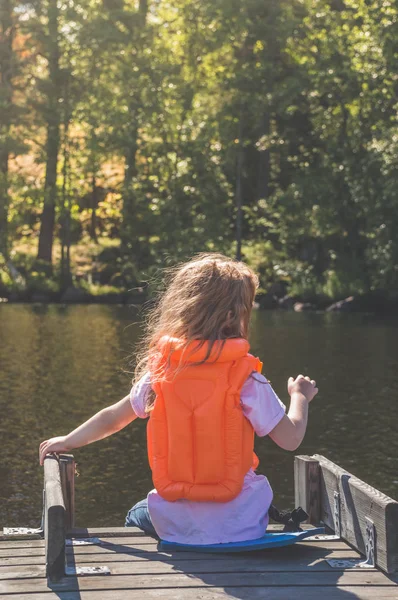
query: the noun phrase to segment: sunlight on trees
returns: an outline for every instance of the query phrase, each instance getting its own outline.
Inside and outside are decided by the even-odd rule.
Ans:
[[[120,288],[140,285],[162,266],[204,250],[218,250],[233,256],[238,253],[259,270],[263,289],[282,279],[298,294],[325,294],[332,298],[378,289],[390,292],[398,288],[398,241],[394,233],[398,218],[397,181],[397,6],[387,0],[246,0],[152,2],[148,0],[34,0],[22,4],[3,0],[0,15],[0,253],[29,280],[33,272],[51,288],[96,283]],[[4,267],[0,287],[12,285]]]

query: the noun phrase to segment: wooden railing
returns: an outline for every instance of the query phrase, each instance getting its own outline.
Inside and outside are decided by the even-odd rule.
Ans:
[[[309,515],[309,522],[314,525],[323,523],[362,554],[366,554],[366,547],[372,535],[374,542],[374,563],[387,573],[392,573],[398,570],[398,502],[375,489],[321,455],[312,456],[295,456],[295,504],[301,506]],[[368,535],[371,527],[372,533]]]
[[[366,554],[370,523],[373,531],[375,564],[389,574],[398,570],[398,503],[357,478],[322,456],[314,456],[296,456],[294,468],[295,490],[295,504],[302,507],[309,515],[309,522],[314,525],[324,524],[360,552]],[[46,457],[44,463],[44,533],[46,545],[46,572],[50,580],[56,581],[65,575],[65,540],[67,536],[76,534],[74,527],[74,485],[75,463],[72,455],[63,454],[59,456],[51,455]]]

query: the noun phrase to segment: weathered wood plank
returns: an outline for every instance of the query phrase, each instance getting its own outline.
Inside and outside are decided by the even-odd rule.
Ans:
[[[362,553],[365,553],[366,527],[366,517],[373,521],[375,528],[376,553],[375,554],[376,564],[387,573],[394,573],[398,568],[398,503],[362,481],[321,455],[314,455],[314,459],[319,461],[321,472],[321,518],[329,527],[334,528],[333,508],[334,504],[334,491],[340,492],[341,526],[341,536]]]
[[[41,540],[42,538],[42,534],[40,533],[28,534],[22,536],[16,535],[5,535],[2,533],[0,533],[0,543],[3,541],[10,541],[14,540],[19,542],[23,540]]]
[[[96,538],[113,540],[116,538],[122,543],[129,543],[129,538],[132,538],[130,543],[134,543],[138,537],[140,541],[149,540],[153,541],[155,539],[146,535],[140,529],[140,536],[134,533],[131,535],[124,535],[123,531],[116,531],[111,532],[107,529],[104,535],[99,530],[93,530],[94,532],[98,531],[97,536],[92,533],[89,535],[79,535],[79,532],[87,531],[88,530],[78,529],[76,535],[72,535],[70,531],[65,538],[70,539],[85,539]],[[37,537],[33,539],[17,539],[19,538],[7,539],[7,538],[0,542],[0,549],[30,547],[30,548],[37,547],[45,547],[45,540],[41,537]]]
[[[66,547],[66,554],[107,554],[111,553],[134,554],[145,554],[156,552],[157,548],[156,543],[149,542],[140,544],[136,544],[112,543],[106,542],[101,545]],[[10,549],[0,550],[0,559],[4,557],[14,557],[45,556],[44,550],[40,548]],[[343,550],[347,548],[346,543],[337,540],[335,541],[326,542],[324,547],[330,550]],[[315,541],[313,542],[302,542],[295,545],[303,548],[307,551],[312,551],[316,552],[321,544]],[[261,552],[267,552],[266,550]]]
[[[116,538],[115,540],[102,540],[101,545],[97,545],[66,547],[66,553],[72,552],[80,554],[103,552],[121,552],[125,551],[129,552],[146,553],[149,551],[156,551],[158,543],[150,538],[146,538],[145,541],[138,541],[134,543],[130,541],[127,543]],[[349,546],[343,541],[335,540],[329,541],[304,541],[294,544],[295,548],[318,551],[319,547],[323,547],[329,550],[344,550]],[[277,548],[260,551],[267,552],[272,550],[273,552],[284,551],[288,551],[289,547]],[[178,554],[182,554],[180,551]]]
[[[295,456],[294,465],[295,504],[296,507],[300,506],[309,514],[308,523],[315,525],[319,524],[320,520],[320,469],[318,461],[309,456],[302,455]]]
[[[144,576],[138,575],[122,575],[79,577],[68,577],[51,584],[50,588],[54,591],[75,591],[112,589],[116,590],[157,588],[216,587],[258,587],[303,586],[316,585],[324,588],[345,585],[371,585],[383,587],[393,587],[398,594],[398,586],[384,574],[376,570],[359,572],[355,570],[335,571],[331,569],[330,572],[316,572],[271,572],[255,573],[255,577],[250,573],[209,573],[197,575],[193,574],[172,574]],[[17,579],[0,581],[0,593],[26,593],[30,591],[41,592],[48,590],[47,580],[38,578],[36,579]]]
[[[67,533],[67,537],[70,538],[77,537],[75,538],[96,537],[104,538],[107,537],[148,537],[141,529],[134,527],[104,527],[82,528],[76,528],[76,527]],[[267,529],[271,531],[280,531],[283,529],[283,525],[277,524],[270,524]],[[308,529],[314,527],[309,524],[303,524],[302,529]]]
[[[142,533],[138,536],[134,534],[131,536],[127,536],[123,535],[123,531],[119,532],[117,528],[113,533],[113,535],[106,535],[110,532],[107,530],[105,535],[101,534],[99,530],[93,530],[98,532],[98,536],[90,535],[86,536],[76,535],[67,535],[67,539],[85,539],[89,540],[91,538],[96,537],[106,542],[123,544],[128,543],[132,544],[149,542],[153,543],[157,543],[155,539]],[[16,539],[0,541],[0,550],[5,549],[13,549],[41,547],[45,547],[45,541],[41,538],[39,539],[26,539],[20,540]],[[278,526],[268,528],[268,530],[277,531],[282,530],[283,526],[277,525]],[[314,526],[304,524],[303,529],[310,529]],[[129,541],[127,538],[133,538]]]
[[[133,575],[146,576],[184,573],[196,575],[211,573],[286,573],[288,565],[279,564],[279,567],[268,564],[250,563],[244,565],[219,562],[209,561],[202,563],[198,563],[196,567],[191,563],[186,562],[187,566],[182,563],[178,566],[165,563],[156,564],[151,563],[144,567],[138,568],[135,563],[123,562],[118,562],[105,565],[109,567],[112,575]],[[9,567],[0,570],[0,580],[31,579],[46,578],[45,567],[39,565],[35,566],[14,568]],[[297,564],[293,564],[289,572],[301,572],[305,571],[312,572],[323,572],[330,573],[331,567],[322,559],[318,559],[312,563],[310,567],[305,568]],[[94,566],[83,564],[79,563],[78,566]],[[358,566],[357,571],[363,571]]]
[[[61,454],[59,457],[59,464],[61,481],[63,497],[66,511],[65,520],[66,531],[70,531],[75,525],[75,461],[73,455],[69,454]]]
[[[36,540],[13,540],[0,542],[0,550],[12,549],[31,548],[45,548],[45,543],[44,539],[38,539]]]
[[[218,560],[202,556],[202,560],[198,559],[184,560],[173,559],[161,560],[157,557],[150,561],[128,559],[121,557],[116,561],[109,560],[101,561],[101,564],[108,566],[113,574],[124,575],[132,574],[143,575],[174,573],[197,573],[220,572],[226,573],[231,572],[264,572],[321,571],[330,572],[331,568],[323,556],[316,557],[302,554],[296,552],[289,555],[283,554],[274,554],[270,553],[265,556],[236,556],[224,557]],[[0,579],[8,579],[45,577],[45,567],[41,565],[5,565],[0,567]],[[342,559],[352,558],[359,559],[360,554],[353,551],[349,553],[341,552],[327,553],[327,558]],[[70,559],[69,566],[93,565],[93,561],[88,561],[83,557],[77,556]],[[99,562],[97,558],[95,565]]]
[[[54,580],[64,576],[65,554],[65,534],[66,530],[65,521],[65,506],[63,498],[58,459],[53,455],[49,455],[44,460],[44,525],[45,547],[45,562],[48,576]]]
[[[147,537],[145,533],[140,529],[136,527],[104,527],[82,528],[78,528],[74,527],[67,535],[68,538],[75,537],[80,537],[84,538],[87,537],[143,537],[141,536]]]
[[[185,552],[183,553],[167,554],[156,552],[151,553],[149,552],[144,554],[130,555],[121,554],[113,553],[99,559],[98,554],[87,554],[83,555],[77,554],[68,555],[69,562],[75,562],[78,564],[98,563],[99,561],[103,564],[110,564],[114,562],[142,562],[146,563],[156,561],[177,564],[181,562],[195,560],[202,561],[205,556],[201,553]],[[360,554],[348,547],[344,550],[326,550],[321,548],[318,552],[313,550],[310,552],[305,551],[305,555],[313,562],[317,557],[342,559],[347,558],[358,558]],[[0,558],[0,571],[3,567],[12,566],[34,566],[43,564],[43,560],[41,556],[30,556],[26,557],[22,557]],[[252,560],[263,562],[269,555],[264,553],[258,554],[253,552],[250,556]],[[215,554],[213,555],[206,555],[206,557],[210,557],[213,562],[225,559],[222,554]],[[278,554],[284,560],[292,555],[286,547],[283,556]],[[234,554],[234,560],[243,557],[247,557],[247,554]]]
[[[322,596],[330,600],[397,600],[395,589],[386,587],[380,588],[371,587],[360,585],[354,586],[339,586],[327,588],[327,597],[322,586],[307,586],[293,587],[289,586],[277,587],[229,587],[221,588],[217,587],[205,588],[150,589],[145,589],[145,598],[151,600],[224,600],[229,599],[252,600],[319,600]],[[18,600],[99,600],[99,591],[60,592],[55,593],[49,590],[45,593],[18,594]],[[136,590],[124,590],[123,597],[119,590],[101,590],[100,600],[120,600],[122,596],[125,600],[142,600],[144,592],[140,589]]]

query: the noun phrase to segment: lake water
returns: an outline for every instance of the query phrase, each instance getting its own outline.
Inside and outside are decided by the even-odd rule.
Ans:
[[[38,526],[40,522],[43,474],[38,462],[38,446],[42,440],[55,435],[65,434],[99,410],[125,396],[130,388],[129,364],[140,329],[140,317],[134,309],[126,307],[92,305],[84,306],[0,305],[0,439],[1,445],[0,482],[0,526]],[[347,315],[256,311],[253,316],[251,341],[253,353],[259,355],[264,363],[264,372],[283,401],[287,401],[286,382],[289,375],[308,374],[317,380],[320,392],[311,405],[309,424],[305,440],[297,453],[324,455],[393,497],[398,497],[397,449],[398,387],[398,320],[366,315]],[[76,521],[78,526],[95,526],[123,525],[126,511],[152,488],[146,456],[145,423],[138,419],[121,432],[107,439],[74,451],[80,474],[76,481]],[[260,472],[267,474],[275,493],[275,503],[283,509],[293,505],[293,454],[280,450],[268,439],[257,439],[256,449],[261,461]]]

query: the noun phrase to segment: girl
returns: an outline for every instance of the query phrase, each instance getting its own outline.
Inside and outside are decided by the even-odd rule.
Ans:
[[[104,409],[69,434],[43,441],[39,448],[41,465],[47,453],[68,451],[104,438],[120,430],[137,418],[148,418],[148,453],[155,489],[129,511],[125,526],[137,526],[150,535],[178,543],[207,544],[244,541],[259,538],[265,533],[273,494],[267,478],[254,472],[259,461],[253,452],[254,432],[260,436],[268,435],[281,448],[292,451],[300,445],[306,430],[309,404],[318,391],[315,381],[302,375],[288,380],[290,407],[288,413],[265,377],[260,374],[261,362],[249,354],[248,333],[250,317],[258,281],[256,276],[248,266],[217,254],[202,254],[173,271],[167,288],[150,318],[131,393],[119,402]]]

